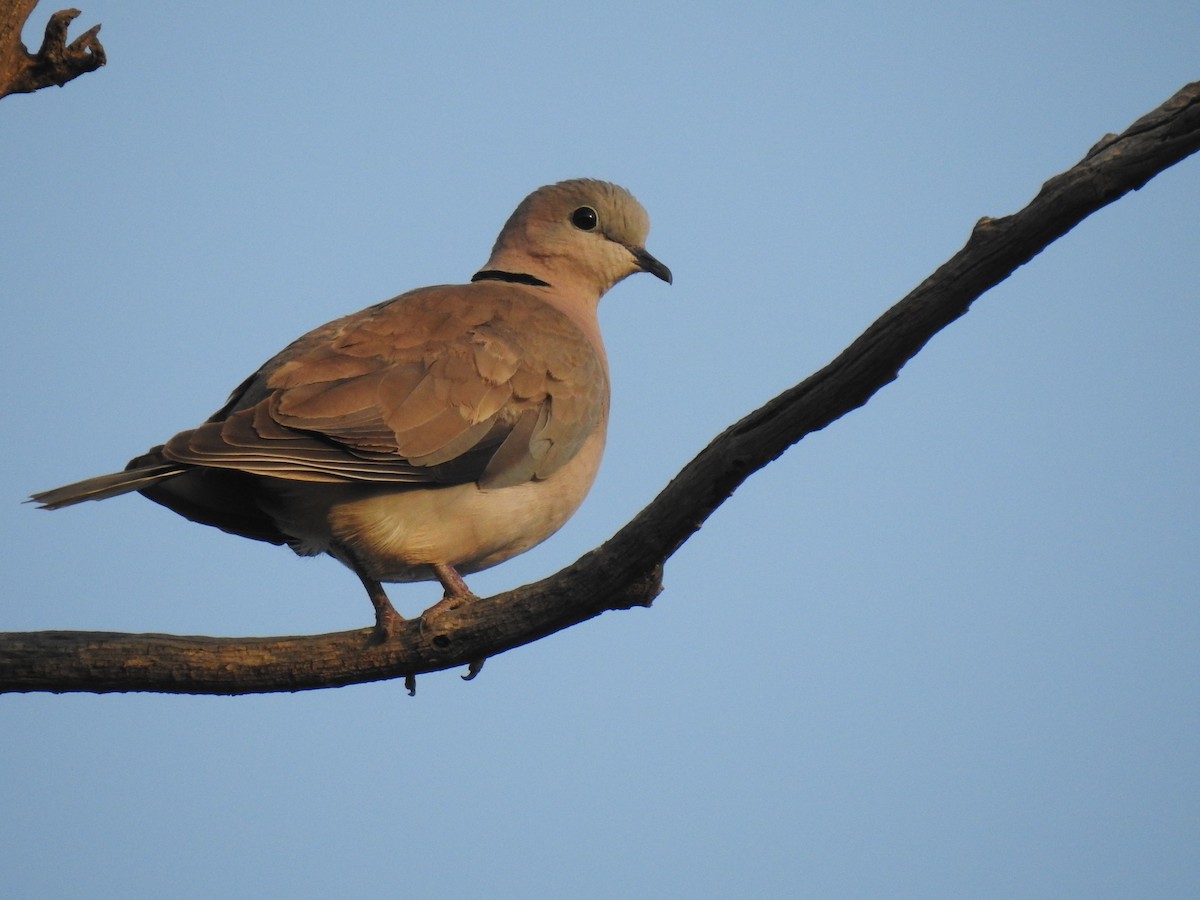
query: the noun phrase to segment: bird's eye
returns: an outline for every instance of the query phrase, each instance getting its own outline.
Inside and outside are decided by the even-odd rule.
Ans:
[[[590,207],[582,206],[574,211],[571,215],[571,221],[574,226],[585,231],[592,231],[597,227],[598,221],[598,217],[596,211]]]

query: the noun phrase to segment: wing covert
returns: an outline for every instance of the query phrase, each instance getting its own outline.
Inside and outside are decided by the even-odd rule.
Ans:
[[[423,485],[477,482],[495,488],[547,477],[567,462],[606,419],[609,383],[601,352],[564,314],[542,302],[530,288],[483,283],[422,289],[325,325],[294,342],[239,387],[225,407],[201,427],[175,436],[164,446],[164,455],[173,461],[288,479],[321,482],[364,482]]]

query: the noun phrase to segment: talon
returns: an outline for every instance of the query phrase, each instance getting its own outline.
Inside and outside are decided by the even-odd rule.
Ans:
[[[416,690],[416,678],[414,674],[405,675],[404,684],[405,688],[407,691],[409,696],[415,696]]]
[[[470,661],[468,665],[468,673],[460,677],[465,681],[473,680],[479,673],[482,669],[486,661],[486,657]]]

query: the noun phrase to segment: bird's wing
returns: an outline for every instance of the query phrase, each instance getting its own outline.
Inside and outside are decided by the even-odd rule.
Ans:
[[[164,446],[163,457],[176,462],[304,481],[454,484],[476,481],[485,487],[501,487],[546,477],[566,463],[593,432],[606,426],[609,387],[602,350],[562,313],[538,298],[534,287],[482,281],[475,284],[421,289],[323,326],[294,342],[239,387],[225,407],[201,427],[175,436]]]

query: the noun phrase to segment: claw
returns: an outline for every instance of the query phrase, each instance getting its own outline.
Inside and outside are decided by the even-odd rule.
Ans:
[[[479,673],[482,669],[486,661],[485,657],[468,662],[468,674],[461,676],[462,680],[467,681],[473,680]]]

